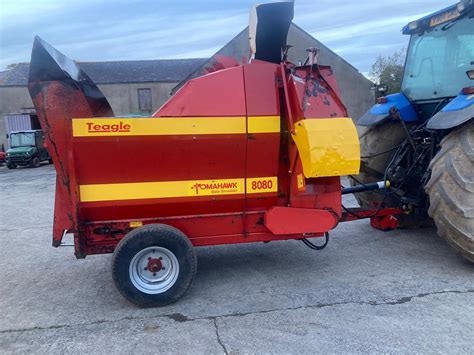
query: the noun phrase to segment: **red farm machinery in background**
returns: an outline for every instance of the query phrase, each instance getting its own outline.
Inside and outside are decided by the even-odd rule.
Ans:
[[[112,274],[118,289],[129,301],[141,306],[161,306],[178,300],[189,287],[196,271],[195,246],[297,239],[314,249],[320,249],[327,244],[328,234],[340,221],[371,217],[374,227],[387,229],[396,227],[397,209],[368,211],[342,210],[341,197],[343,193],[386,187],[385,182],[342,189],[339,176],[359,173],[360,160],[359,143],[355,127],[339,97],[339,92],[331,67],[317,65],[317,49],[309,49],[305,65],[297,66],[286,61],[286,37],[293,15],[293,2],[258,5],[252,10],[250,25],[251,58],[247,64],[222,66],[215,71],[189,81],[150,118],[116,118],[107,100],[90,78],[71,60],[37,37],[33,46],[29,83],[29,88],[57,173],[53,236],[53,246],[60,246],[66,232],[74,235],[75,254],[79,258],[94,254],[113,253]],[[308,238],[325,238],[322,246],[314,245]]]

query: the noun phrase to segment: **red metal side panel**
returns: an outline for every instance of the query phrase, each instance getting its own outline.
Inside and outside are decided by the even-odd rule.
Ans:
[[[81,220],[85,221],[122,220],[126,219],[139,220],[145,218],[154,218],[187,215],[239,212],[243,209],[244,194],[240,195],[196,197],[189,198],[183,197],[172,198],[144,199],[139,199],[131,201],[126,200],[91,202],[83,202],[81,205]]]
[[[276,206],[270,209],[265,215],[265,224],[274,235],[285,235],[309,233],[323,233],[335,227],[338,222],[338,216],[327,210],[308,208],[295,208]]]
[[[214,135],[171,135],[104,137],[78,137],[74,139],[74,146],[76,166],[79,172],[81,184],[123,183],[127,182],[178,181],[198,179],[223,179],[232,175],[243,178],[244,168],[245,134],[238,135],[216,134]],[[160,118],[149,118],[153,120]]]
[[[250,64],[244,65],[245,89],[245,94],[248,116],[265,116],[280,115],[280,109],[279,94],[277,80],[279,73],[279,66],[275,64],[255,61]]]
[[[295,80],[293,81],[300,105],[302,105],[305,118],[318,118],[341,117],[347,116],[345,108],[338,98],[337,86],[334,85],[335,81],[331,75],[329,69],[323,67],[319,73],[320,75],[315,74],[306,84],[304,78],[308,75],[309,67],[297,68],[296,73],[293,77]]]
[[[137,184],[148,183],[177,183],[189,192],[193,192],[193,182],[198,181],[218,182],[223,180],[242,181],[241,185],[245,184],[245,163],[246,143],[245,120],[245,101],[243,75],[242,67],[224,70],[195,79],[190,84],[185,86],[156,113],[157,117],[138,122],[143,127],[147,127],[147,121],[165,120],[172,117],[177,126],[183,116],[196,117],[194,121],[198,127],[201,119],[221,120],[240,119],[244,122],[242,132],[222,133],[217,132],[189,134],[155,132],[133,135],[133,126],[130,133],[88,134],[74,137],[74,158],[79,186],[99,186],[95,189],[100,190],[102,186],[113,185],[117,195],[97,200],[81,200],[81,220],[86,221],[132,219],[217,213],[240,212],[244,209],[245,192],[243,188],[241,193],[221,194],[201,196],[196,189],[196,194],[167,196],[167,191],[160,197],[152,193],[146,198],[141,197],[125,199],[119,197],[134,189]],[[139,196],[147,195],[142,189]],[[212,131],[212,125],[205,126]],[[126,118],[121,124],[127,124]]]
[[[172,97],[152,116],[157,117],[203,116],[214,116],[218,115],[235,116],[242,116],[246,115],[243,76],[243,67],[234,67],[232,68],[224,69],[189,81]]]
[[[278,170],[280,154],[280,105],[279,91],[277,79],[279,74],[279,65],[261,62],[244,65],[245,88],[248,122],[247,150],[246,173],[248,177],[260,177],[277,178],[274,180],[268,179],[266,183],[268,184],[272,183],[276,184],[271,192],[265,193],[253,194],[252,190],[261,187],[256,183],[250,183],[247,187],[247,207],[249,210],[267,208],[271,207],[277,203],[278,190]],[[271,132],[259,133],[254,133],[252,129],[256,117],[259,119],[258,124],[264,125],[269,128]],[[268,123],[277,122],[276,127]]]
[[[76,230],[77,209],[75,172],[71,166],[70,145],[70,118],[75,116],[90,117],[95,115],[84,94],[74,86],[64,85],[59,81],[36,84],[30,84],[35,90],[32,96],[33,102],[37,110],[38,116],[45,135],[45,140],[50,154],[54,162],[57,174],[56,185],[53,237],[53,245],[58,246],[61,240],[64,230]],[[40,91],[34,85],[41,86]]]
[[[336,76],[335,76],[331,67],[329,66],[319,66],[320,73],[321,75],[329,85],[336,94],[340,97],[340,92],[339,88],[337,84]]]

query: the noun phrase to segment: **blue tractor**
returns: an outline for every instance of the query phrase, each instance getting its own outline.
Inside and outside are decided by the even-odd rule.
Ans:
[[[362,162],[361,174],[352,178],[352,182],[365,184],[387,178],[391,183],[392,189],[383,193],[365,192],[356,196],[362,207],[402,207],[406,213],[400,220],[402,226],[418,226],[429,223],[435,223],[439,235],[469,261],[474,263],[474,0],[464,0],[459,3],[410,23],[402,29],[403,34],[410,35],[401,92],[378,98],[377,103],[359,120]]]

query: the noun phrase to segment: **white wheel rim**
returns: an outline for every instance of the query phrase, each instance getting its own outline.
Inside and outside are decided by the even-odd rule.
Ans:
[[[135,255],[131,261],[129,268],[129,274],[132,284],[139,290],[147,294],[158,294],[166,292],[175,284],[179,274],[179,264],[175,255],[169,250],[164,247],[149,247],[142,250]]]

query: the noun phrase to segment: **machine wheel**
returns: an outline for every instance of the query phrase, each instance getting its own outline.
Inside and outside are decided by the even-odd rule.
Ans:
[[[406,138],[406,134],[401,123],[394,121],[390,121],[383,124],[370,128],[359,136],[360,141],[362,162],[361,171],[355,178],[363,184],[382,181],[386,167],[396,150],[390,150],[399,145]],[[383,202],[385,207],[398,207],[400,202],[394,197],[389,195],[385,196],[379,192],[370,192],[355,193],[355,197],[361,207],[365,209],[372,209],[376,208]],[[411,214],[409,215],[398,215],[399,225],[400,228],[406,228],[430,225],[428,218],[421,218],[415,215]],[[357,185],[360,183],[349,177],[351,186]]]
[[[49,164],[53,164],[53,159],[51,158],[47,160],[49,161],[48,162]]]
[[[470,124],[447,135],[441,142],[441,149],[429,164],[433,174],[425,187],[430,199],[429,215],[434,219],[438,231],[438,235],[444,239],[467,260],[474,263],[474,121]]]
[[[7,168],[10,169],[16,169],[17,167],[17,165],[13,163],[9,163],[11,162],[7,163]]]
[[[151,224],[136,229],[127,234],[119,243],[114,253],[112,263],[112,274],[116,287],[127,300],[141,307],[149,307],[164,306],[174,302],[181,298],[191,285],[196,272],[196,258],[193,247],[190,241],[181,231],[168,225],[156,224]]]
[[[30,167],[34,168],[38,168],[39,167],[41,162],[40,161],[39,157],[36,156],[32,158],[30,162]]]

